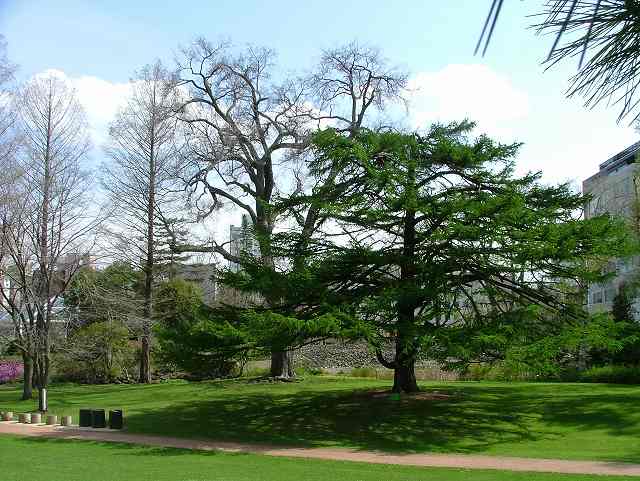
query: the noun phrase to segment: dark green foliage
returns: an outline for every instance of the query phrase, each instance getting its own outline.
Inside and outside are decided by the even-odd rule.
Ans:
[[[271,251],[274,257],[282,261],[277,269],[264,265],[259,258],[244,254],[241,263],[242,268],[239,272],[221,271],[218,278],[220,283],[246,295],[242,305],[226,305],[216,311],[222,312],[226,319],[235,318],[237,327],[244,332],[244,338],[254,351],[270,352],[296,348],[307,343],[335,337],[354,339],[370,337],[369,326],[354,315],[351,306],[341,304],[341,299],[335,296],[331,289],[318,278],[323,272],[322,264],[324,260],[320,256],[307,257],[291,250],[291,243],[295,241],[290,233],[277,233],[272,236]],[[264,299],[270,299],[269,304]]]
[[[177,253],[171,246],[184,244],[188,244],[188,230],[183,219],[162,217],[161,220],[155,223],[155,229],[154,238],[155,242],[154,261],[155,276],[161,278],[174,278],[176,271],[178,265],[186,263],[192,256],[187,253]]]
[[[75,310],[79,323],[83,324],[113,320],[124,322],[140,317],[143,302],[141,292],[143,279],[141,271],[135,271],[129,263],[117,262],[110,265],[103,270],[84,269],[78,272],[71,282],[65,296],[65,305]]]
[[[21,353],[20,352],[17,346],[17,342],[14,340],[7,340],[2,346],[3,350],[1,352],[0,350],[0,355],[13,356],[17,356]]]
[[[620,384],[640,384],[640,366],[606,365],[607,366],[596,367],[592,367],[580,373],[577,379],[583,382],[605,383]]]
[[[88,383],[108,383],[116,381],[129,381],[135,376],[136,360],[135,347],[131,345],[129,330],[120,321],[110,321],[106,322],[95,322],[77,330],[66,341],[55,358],[56,364],[55,377],[60,380]]]
[[[237,312],[229,309],[211,309],[202,302],[202,294],[197,286],[181,279],[173,279],[160,286],[156,294],[155,315],[159,322],[156,333],[160,348],[160,355],[165,362],[174,364],[180,369],[197,378],[206,378],[225,377],[230,375],[238,362],[242,361],[246,355],[249,345],[245,331],[238,328]]]
[[[623,284],[619,288],[618,294],[614,297],[611,314],[618,327],[619,333],[616,337],[622,345],[619,349],[613,351],[609,351],[606,361],[615,364],[631,366],[636,366],[640,365],[640,324],[634,319],[633,310],[632,292],[636,292],[631,287]]]
[[[604,314],[598,314],[586,319],[581,322],[573,322],[569,320],[559,321],[555,326],[550,324],[550,330],[540,332],[534,331],[527,337],[527,342],[523,342],[521,338],[515,341],[506,349],[505,364],[509,369],[519,372],[528,372],[529,378],[550,380],[573,379],[573,373],[585,368],[593,359],[593,352],[618,353],[626,347],[627,341],[623,335],[625,325],[615,322],[608,316]]]
[[[328,337],[364,338],[377,350],[391,339],[396,346],[392,360],[377,356],[382,364],[395,370],[394,391],[416,391],[414,364],[421,355],[460,369],[474,361],[536,364],[533,371],[548,374],[559,360],[591,338],[604,345],[603,324],[592,324],[582,306],[583,285],[603,279],[599,261],[612,255],[627,255],[637,248],[623,224],[605,215],[585,220],[578,215],[588,198],[572,191],[568,185],[548,186],[540,183],[540,174],[530,173],[519,178],[513,173],[519,144],[503,145],[484,136],[472,137],[472,122],[436,125],[423,135],[367,131],[348,137],[329,128],[314,135],[314,158],[309,169],[320,187],[308,194],[296,194],[270,207],[274,212],[289,212],[300,225],[271,236],[268,249],[274,265],[266,265],[248,254],[242,256],[240,272],[221,273],[221,283],[246,295],[244,303],[211,311],[201,323],[193,352],[213,356],[213,351],[281,350]],[[304,222],[310,209],[316,209],[314,229]],[[175,352],[180,351],[181,336],[175,336]]]
[[[616,364],[620,364],[630,366],[640,366],[640,326],[636,320],[630,322],[620,323],[618,328],[619,332],[617,340],[622,346],[618,349],[610,352],[607,361]]]
[[[620,322],[628,322],[633,321],[632,305],[632,301],[625,286],[621,285],[618,292],[613,300],[611,313],[615,321]]]
[[[520,145],[502,145],[484,136],[471,137],[471,122],[434,126],[424,135],[364,132],[352,140],[329,129],[316,134],[314,140],[318,153],[313,172],[320,177],[337,170],[334,188],[320,199],[302,201],[324,203],[324,213],[342,227],[346,241],[328,247],[326,237],[319,244],[322,259],[313,278],[329,291],[333,301],[351,308],[380,339],[369,338],[374,347],[384,339],[395,339],[396,358],[380,361],[397,372],[393,390],[414,390],[413,365],[421,351],[444,362],[454,356],[461,364],[472,360],[504,358],[509,343],[527,343],[545,335],[567,336],[563,326],[588,317],[574,298],[579,298],[579,286],[602,278],[601,272],[589,260],[617,254],[629,254],[635,247],[624,226],[605,215],[585,220],[577,216],[587,198],[571,191],[568,185],[548,186],[539,183],[540,174],[514,175],[514,159]]]
[[[636,366],[640,364],[640,324],[634,319],[632,298],[637,289],[633,283],[620,285],[617,293],[613,300],[611,312],[612,327],[609,333],[610,345],[590,345],[589,355],[591,365],[598,367],[613,365]]]

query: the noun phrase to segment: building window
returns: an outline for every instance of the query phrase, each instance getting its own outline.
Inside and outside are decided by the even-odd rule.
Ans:
[[[604,292],[604,302],[607,303],[613,302],[613,298],[614,298],[616,294],[616,290],[612,285],[611,287],[607,287]]]

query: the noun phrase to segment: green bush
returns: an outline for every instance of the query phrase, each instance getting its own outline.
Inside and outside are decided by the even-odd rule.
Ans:
[[[97,322],[82,328],[73,333],[55,356],[55,379],[62,381],[69,381],[96,384],[97,383],[110,383],[116,381],[128,381],[134,377],[137,364],[136,348],[130,343],[128,330],[121,322]]]
[[[360,368],[353,368],[349,374],[351,377],[362,378],[376,378],[378,377],[376,368],[370,367],[362,367]]]
[[[232,314],[226,308],[212,309],[203,303],[201,290],[195,284],[179,279],[175,279],[161,285],[156,294],[155,314],[159,322],[155,330],[158,341],[159,359],[164,363],[170,363],[193,379],[221,378],[238,376],[249,355],[248,341],[243,337],[244,333],[235,326]]]
[[[323,370],[322,368],[307,366],[300,366],[295,369],[297,375],[306,376],[312,376],[319,375],[323,374]]]
[[[253,378],[254,377],[268,377],[270,374],[270,369],[267,367],[250,366],[246,366],[243,371],[243,377]]]
[[[7,339],[0,336],[0,355],[5,357],[9,356],[10,357],[15,357],[16,359],[20,358],[20,352],[18,348],[15,340]]]
[[[495,363],[483,363],[470,365],[465,371],[460,374],[460,379],[467,381],[523,381],[536,380],[536,376],[532,373],[505,363],[499,362]]]
[[[593,367],[588,369],[579,374],[578,380],[582,382],[601,383],[624,384],[640,384],[640,366],[633,366],[607,365],[609,366]]]

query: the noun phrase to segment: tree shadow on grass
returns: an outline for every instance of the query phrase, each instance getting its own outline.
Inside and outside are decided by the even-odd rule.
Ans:
[[[126,428],[131,432],[195,439],[302,447],[343,446],[363,450],[377,450],[402,453],[439,452],[482,453],[521,456],[554,457],[640,462],[640,411],[640,388],[578,384],[521,384],[453,383],[427,385],[427,392],[436,388],[442,396],[422,398],[404,397],[399,402],[370,389],[381,384],[374,381],[342,381],[320,378],[311,382],[277,385],[258,385],[240,381],[148,387],[116,386],[89,391],[84,387],[65,387],[55,399],[57,415],[64,411],[76,415],[78,407],[125,408]]]
[[[396,402],[387,396],[370,396],[364,391],[320,391],[306,390],[295,393],[280,393],[276,388],[264,393],[235,393],[231,395],[174,404],[168,407],[138,411],[126,419],[131,431],[181,437],[309,447],[326,446],[346,446],[357,449],[406,453],[437,452],[481,453],[502,445],[562,439],[566,432],[602,430],[613,436],[640,436],[640,423],[634,414],[640,399],[640,393],[582,396],[557,396],[558,388],[550,390],[541,385],[540,392],[536,395],[537,386],[481,386],[439,389],[450,397],[443,399],[415,399],[408,397]],[[612,461],[640,461],[640,450],[600,458]]]

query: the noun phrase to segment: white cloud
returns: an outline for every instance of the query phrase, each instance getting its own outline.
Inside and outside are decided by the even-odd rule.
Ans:
[[[96,77],[86,76],[72,79],[72,83],[76,89],[79,100],[86,110],[88,118],[96,144],[102,144],[108,138],[108,125],[112,120],[120,107],[124,105],[130,93],[130,85],[127,83],[112,83]]]
[[[69,83],[75,90],[79,101],[85,109],[90,127],[92,140],[96,148],[100,148],[107,140],[109,124],[113,119],[119,108],[124,105],[131,90],[130,83],[113,83],[94,76],[71,77],[61,70],[50,69],[34,75],[38,77],[53,75]]]
[[[410,105],[410,118],[413,125],[418,128],[423,128],[436,121],[447,121],[467,119],[476,121],[482,131],[495,134],[508,132],[511,123],[527,116],[529,112],[529,102],[527,94],[516,88],[506,76],[497,73],[487,66],[478,64],[452,64],[436,72],[423,72],[416,75],[410,80],[408,92]]]
[[[410,80],[408,92],[409,102],[409,121],[413,128],[424,129],[434,122],[468,119],[478,122],[478,132],[485,132],[503,142],[521,141],[525,143],[517,160],[519,173],[542,170],[544,181],[556,182],[570,180],[579,186],[583,180],[596,172],[599,164],[638,139],[638,134],[631,128],[617,125],[615,121],[617,112],[615,108],[592,111],[585,109],[579,100],[568,100],[563,97],[561,84],[552,90],[534,93],[531,88],[515,84],[507,73],[498,72],[483,64],[451,64],[436,72],[420,72]],[[115,83],[91,76],[71,77],[58,70],[48,70],[38,75],[53,74],[69,81],[76,90],[79,99],[86,111],[95,147],[93,158],[98,161],[102,157],[101,146],[108,138],[108,125],[130,94],[130,83]],[[220,241],[228,240],[228,225],[239,222],[241,212],[229,207],[218,212],[208,224],[211,234]]]
[[[518,172],[542,171],[544,180],[550,182],[570,181],[579,187],[583,180],[597,172],[600,163],[639,139],[638,133],[624,124],[616,124],[617,107],[587,110],[580,99],[565,99],[562,85],[557,85],[554,79],[544,76],[530,80],[526,88],[515,84],[508,74],[494,71],[486,65],[474,64],[463,65],[451,64],[436,72],[422,72],[414,76],[409,82],[409,120],[413,128],[422,129],[437,121],[452,121],[467,118],[478,123],[477,132],[487,133],[501,142],[524,142],[517,159]],[[551,84],[551,89],[544,88]],[[536,82],[537,88],[531,86]]]

